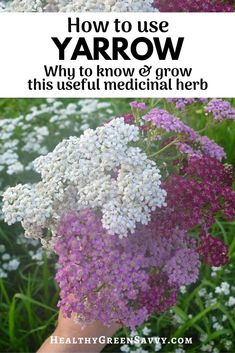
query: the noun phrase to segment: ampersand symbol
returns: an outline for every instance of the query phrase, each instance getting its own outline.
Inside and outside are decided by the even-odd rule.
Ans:
[[[152,68],[152,66],[149,66],[145,65],[141,68],[140,68],[139,72],[140,76],[145,77],[149,76]]]

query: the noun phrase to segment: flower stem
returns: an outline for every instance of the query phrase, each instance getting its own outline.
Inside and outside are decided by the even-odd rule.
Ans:
[[[177,138],[175,139],[161,149],[156,152],[153,154],[148,157],[151,158],[157,155],[158,155],[170,147],[174,144],[179,141],[179,138]]]

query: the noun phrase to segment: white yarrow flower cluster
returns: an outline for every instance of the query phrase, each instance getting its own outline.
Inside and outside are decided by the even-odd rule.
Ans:
[[[157,10],[153,6],[153,0],[14,0],[5,6],[0,7],[0,11],[19,12],[82,12],[152,12]]]
[[[88,12],[152,12],[157,10],[153,6],[153,0],[79,0],[72,0],[74,1],[66,0],[59,0],[58,5],[59,11],[68,12],[83,12],[81,11]],[[65,4],[63,7],[63,2]]]
[[[87,129],[81,137],[72,137],[59,143],[54,151],[45,156],[37,158],[34,163],[35,170],[41,174],[41,181],[32,185],[20,185],[7,189],[3,196],[3,212],[9,225],[21,221],[28,237],[42,238],[44,229],[50,228],[54,233],[59,217],[69,211],[77,211],[88,208],[94,209],[101,214],[103,226],[107,229],[110,234],[116,234],[122,237],[135,230],[137,223],[145,224],[149,222],[151,212],[157,208],[165,206],[166,191],[161,188],[161,174],[155,163],[149,160],[146,155],[137,147],[130,146],[130,142],[136,142],[139,138],[139,130],[136,126],[125,124],[124,118],[118,118],[95,130]]]
[[[5,4],[0,9],[0,11],[9,12],[42,12],[43,10],[44,5],[44,1],[40,0],[12,0],[14,1],[10,1]]]

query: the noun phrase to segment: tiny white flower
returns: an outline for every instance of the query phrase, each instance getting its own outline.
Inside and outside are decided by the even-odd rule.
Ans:
[[[0,253],[1,253],[5,252],[6,248],[5,245],[1,244],[0,247]]]
[[[17,259],[13,259],[9,261],[8,265],[8,269],[9,271],[13,271],[17,270],[20,264],[20,261]]]
[[[200,339],[201,342],[205,342],[208,338],[208,336],[205,332],[205,334],[201,334]]]
[[[121,346],[120,350],[123,352],[127,353],[130,352],[130,347],[128,345],[125,345]]]
[[[155,352],[159,352],[161,350],[162,346],[160,342],[158,343],[156,343],[154,348]]]
[[[212,352],[213,353],[220,353],[218,348],[215,347]]]
[[[228,319],[226,315],[224,315],[223,314],[222,319],[223,322],[227,320]]]
[[[231,307],[235,305],[235,297],[230,296],[228,301],[227,304],[228,307]]]
[[[209,344],[205,345],[203,345],[201,346],[201,350],[204,352],[212,352],[213,348],[213,346]]]
[[[180,288],[180,292],[183,294],[184,294],[188,291],[187,290],[186,286],[181,286]]]
[[[212,271],[217,272],[219,272],[220,271],[222,267],[215,267],[213,266],[211,267]]]
[[[223,327],[220,323],[216,322],[214,323],[213,323],[212,327],[217,331],[219,331],[223,329]]]
[[[177,348],[175,351],[175,353],[185,353],[185,350],[181,348]]]
[[[0,278],[2,278],[3,279],[8,277],[8,276],[7,272],[6,272],[0,268]]]
[[[145,350],[140,347],[141,348],[139,348],[134,352],[139,353],[149,353],[149,352]]]
[[[215,293],[220,294],[229,295],[230,291],[230,287],[229,283],[225,282],[222,282],[220,286],[215,288]]]
[[[205,297],[207,293],[207,292],[206,288],[202,288],[198,291],[198,295],[201,297]]]
[[[142,330],[143,335],[147,336],[151,333],[151,329],[149,329],[149,328],[145,326]]]
[[[139,335],[138,332],[133,330],[132,332],[131,330],[130,337],[134,337]]]
[[[230,350],[233,344],[233,342],[229,340],[226,340],[224,344],[225,348],[228,350]]]
[[[11,258],[10,254],[6,253],[2,255],[2,259],[3,261],[7,261]]]

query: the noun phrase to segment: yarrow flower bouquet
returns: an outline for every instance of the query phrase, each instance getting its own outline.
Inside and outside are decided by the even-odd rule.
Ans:
[[[41,239],[43,245],[51,248],[57,253],[59,265],[56,276],[60,289],[60,300],[58,304],[66,318],[75,314],[75,320],[85,324],[98,320],[107,325],[117,322],[133,329],[147,319],[153,312],[162,313],[175,304],[181,286],[191,284],[198,280],[201,260],[213,267],[225,265],[229,260],[228,247],[220,238],[213,236],[211,229],[217,217],[232,221],[235,217],[235,193],[233,189],[233,171],[230,165],[222,163],[226,156],[224,149],[204,134],[207,128],[222,123],[226,120],[235,120],[235,109],[225,100],[168,99],[165,103],[167,111],[159,107],[156,101],[130,103],[132,112],[113,119],[95,129],[88,129],[79,137],[73,136],[60,142],[53,151],[34,160],[34,167],[41,177],[40,181],[34,184],[20,184],[6,190],[3,196],[3,210],[7,224],[21,222],[27,237]],[[207,121],[206,127],[197,132],[190,126],[187,114],[181,119],[170,113],[170,107],[175,106],[181,111],[201,101],[204,105],[204,114]]]

